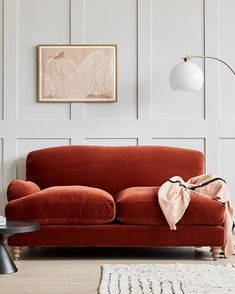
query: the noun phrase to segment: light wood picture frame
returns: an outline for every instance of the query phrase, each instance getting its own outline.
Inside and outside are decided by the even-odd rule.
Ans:
[[[38,45],[38,102],[117,102],[117,45],[110,44],[104,45],[106,44],[82,44],[80,45]]]

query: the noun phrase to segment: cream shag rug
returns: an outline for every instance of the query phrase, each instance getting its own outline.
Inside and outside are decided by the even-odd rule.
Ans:
[[[187,264],[135,264],[131,265],[119,264],[106,264],[102,266],[103,271],[102,275],[102,279],[99,290],[99,294],[171,294],[204,294],[220,294],[235,293],[235,265],[230,264],[226,265]]]

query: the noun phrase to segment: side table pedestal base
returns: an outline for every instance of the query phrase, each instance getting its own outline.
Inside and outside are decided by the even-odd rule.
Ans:
[[[17,272],[18,270],[11,257],[6,248],[4,244],[4,239],[5,239],[1,234],[0,237],[0,274],[8,274]]]

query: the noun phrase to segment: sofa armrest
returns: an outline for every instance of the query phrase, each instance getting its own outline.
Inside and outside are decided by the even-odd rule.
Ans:
[[[28,195],[41,191],[41,189],[34,183],[30,181],[19,180],[15,179],[17,180],[13,180],[9,185],[7,191],[7,195],[8,201],[11,201]]]

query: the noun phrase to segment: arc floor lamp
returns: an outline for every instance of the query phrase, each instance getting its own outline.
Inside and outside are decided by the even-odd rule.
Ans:
[[[187,55],[182,58],[184,60],[183,61],[175,66],[172,70],[170,74],[170,78],[169,79],[171,87],[176,90],[184,90],[199,91],[201,88],[203,84],[204,80],[203,74],[199,66],[192,62],[192,59],[198,58],[203,59],[212,59],[218,61],[222,63],[229,68],[231,72],[235,75],[235,71],[225,62],[221,59],[216,57],[211,56],[197,55]]]

